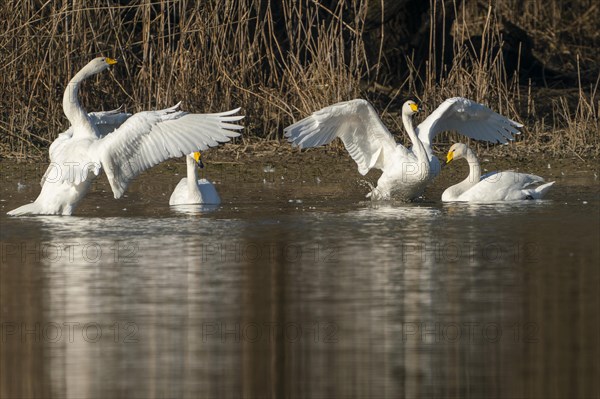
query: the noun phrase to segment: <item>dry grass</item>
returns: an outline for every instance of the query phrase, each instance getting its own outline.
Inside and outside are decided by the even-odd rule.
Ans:
[[[171,1],[116,2],[96,0],[85,2],[43,2],[31,0],[7,0],[0,5],[0,53],[4,61],[0,68],[1,105],[0,152],[4,157],[45,157],[47,145],[67,126],[61,107],[62,92],[68,79],[91,58],[100,55],[118,57],[122,62],[109,73],[102,74],[85,84],[82,101],[90,110],[111,109],[123,104],[129,112],[169,106],[182,99],[184,108],[195,112],[210,112],[241,106],[247,117],[245,135],[277,140],[287,124],[327,104],[363,96],[376,103],[392,130],[402,132],[392,117],[405,97],[417,97],[430,112],[446,97],[462,95],[487,104],[501,113],[526,124],[522,148],[528,151],[549,151],[556,155],[577,153],[583,156],[600,154],[598,71],[598,56],[588,52],[600,43],[596,26],[600,12],[595,2],[582,0],[569,7],[560,7],[560,0],[522,2],[501,0],[493,7],[474,1],[432,1],[428,20],[439,21],[438,15],[453,13],[450,39],[442,44],[451,54],[450,62],[439,61],[440,42],[433,39],[443,27],[437,22],[426,25],[425,38],[430,38],[425,56],[391,44],[394,27],[370,29],[365,22],[374,10],[367,0],[332,2],[338,6],[327,8],[324,1],[303,0],[272,2],[256,0],[187,2]],[[504,45],[502,28],[508,20],[519,25],[533,36],[535,56],[546,62],[566,65],[575,82],[573,89],[544,90],[520,78],[520,70],[508,71],[503,53],[496,50]],[[391,54],[400,54],[400,62],[393,62]],[[444,142],[456,139],[451,134],[440,139]]]

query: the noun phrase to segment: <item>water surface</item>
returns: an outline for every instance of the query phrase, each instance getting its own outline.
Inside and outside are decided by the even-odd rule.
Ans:
[[[363,199],[368,190],[354,171],[325,178],[279,176],[277,169],[255,179],[218,177],[223,205],[215,208],[188,207],[170,208],[167,199],[181,176],[159,172],[145,174],[132,186],[126,199],[114,200],[102,176],[74,217],[6,217],[5,212],[35,198],[39,189],[33,173],[3,175],[0,196],[1,256],[0,283],[1,313],[0,376],[1,398],[211,397],[377,398],[381,397],[552,398],[598,397],[600,274],[600,189],[592,171],[560,177],[545,201],[492,205],[441,204],[435,187],[424,201],[412,204],[390,203],[372,204]]]

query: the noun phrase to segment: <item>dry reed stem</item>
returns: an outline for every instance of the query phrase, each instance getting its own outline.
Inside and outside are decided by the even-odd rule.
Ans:
[[[82,102],[88,110],[114,109],[123,103],[128,112],[170,106],[182,99],[185,109],[195,112],[213,112],[241,106],[247,117],[245,135],[279,140],[286,125],[328,104],[363,96],[374,102],[385,120],[402,142],[406,138],[394,117],[404,97],[418,98],[429,112],[446,98],[459,95],[477,100],[526,125],[521,139],[528,151],[550,151],[554,154],[600,155],[598,80],[588,88],[580,77],[595,73],[581,37],[591,37],[600,12],[594,1],[581,0],[569,11],[559,6],[559,0],[522,2],[514,0],[501,0],[492,5],[485,3],[430,0],[430,21],[434,21],[438,12],[455,15],[451,39],[437,48],[433,37],[446,27],[430,23],[429,55],[424,59],[415,59],[413,54],[406,53],[403,70],[397,71],[385,55],[386,38],[391,36],[387,25],[372,33],[365,30],[368,0],[346,0],[330,8],[315,0],[284,0],[278,3],[258,0],[188,2],[177,0],[154,0],[118,5],[96,0],[83,3],[6,0],[0,8],[0,54],[5,61],[0,67],[1,106],[0,153],[4,156],[40,156],[56,136],[68,126],[61,109],[61,94],[69,78],[91,58],[100,55],[117,57],[121,62],[116,68],[87,82],[82,92]],[[520,86],[518,72],[509,76],[502,53],[496,50],[503,45],[502,22],[508,18],[543,38],[560,52],[570,50],[582,53],[572,70],[579,82],[576,93],[540,91],[531,85]],[[451,48],[452,63],[437,66],[436,53]],[[460,138],[450,132],[438,139],[442,145]],[[377,37],[373,56],[368,50],[370,34]],[[574,44],[570,49],[554,38],[565,36]],[[471,41],[475,34],[481,34],[480,44]],[[370,0],[378,3],[385,10],[385,0]],[[541,54],[553,63],[553,55]]]

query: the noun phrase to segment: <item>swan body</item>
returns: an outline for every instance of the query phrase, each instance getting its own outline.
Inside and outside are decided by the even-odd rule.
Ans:
[[[34,202],[10,211],[9,215],[45,214],[52,215],[71,215],[90,188],[92,182],[103,170],[106,174],[115,198],[121,197],[132,179],[145,170],[167,159],[182,156],[198,149],[203,150],[239,136],[238,130],[244,127],[233,123],[244,117],[235,114],[239,109],[213,114],[191,114],[179,110],[179,104],[163,110],[140,112],[133,115],[115,110],[106,112],[88,113],[79,105],[78,94],[79,86],[86,79],[107,69],[118,61],[109,58],[99,57],[90,62],[70,80],[63,97],[63,110],[71,125],[67,131],[59,135],[49,148],[50,164],[41,181],[41,192]]]
[[[205,179],[198,179],[198,174],[197,170],[200,160],[200,152],[196,152],[186,156],[187,168],[187,177],[181,179],[172,194],[169,201],[169,205],[185,205],[198,204],[217,205],[222,202],[213,184]]]
[[[478,160],[473,151],[464,144],[458,143],[452,146],[447,155],[447,163],[464,157],[467,161],[470,169],[468,177],[461,182],[445,190],[442,195],[442,201],[447,202],[457,201],[462,202],[483,202],[514,201],[532,199],[541,199],[555,182],[544,183],[544,178],[532,174],[518,173],[513,171],[491,172],[482,177]]]
[[[366,196],[375,199],[388,199],[392,197],[408,201],[419,197],[431,180],[439,174],[440,163],[433,153],[431,144],[435,136],[443,131],[454,130],[471,138],[492,142],[505,143],[513,138],[521,125],[496,113],[484,105],[456,96],[445,101],[418,126],[414,127],[412,116],[420,110],[414,101],[407,101],[402,108],[402,119],[404,127],[413,145],[409,148],[397,144],[371,105],[365,100],[359,99],[338,103],[315,112],[306,118],[285,128],[285,135],[294,147],[305,148],[315,147],[331,143],[337,136],[341,139],[350,155],[357,164],[359,172],[364,176],[372,167],[383,171],[376,187]]]

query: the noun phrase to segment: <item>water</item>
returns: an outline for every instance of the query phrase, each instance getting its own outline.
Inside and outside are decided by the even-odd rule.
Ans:
[[[600,190],[592,172],[579,172],[559,178],[547,201],[475,206],[427,201],[415,204],[390,203],[374,205],[362,199],[367,190],[352,171],[332,179],[293,181],[277,177],[269,180],[223,182],[217,187],[225,203],[216,209],[193,207],[170,209],[167,198],[181,176],[158,172],[141,176],[125,198],[116,202],[102,176],[74,217],[6,217],[5,212],[36,197],[38,186],[32,177],[5,172],[0,195],[1,251],[0,287],[1,311],[0,381],[2,398],[204,397],[209,398],[266,397],[331,398],[428,397],[569,398],[598,396],[600,275]],[[439,186],[430,197],[439,198]]]

